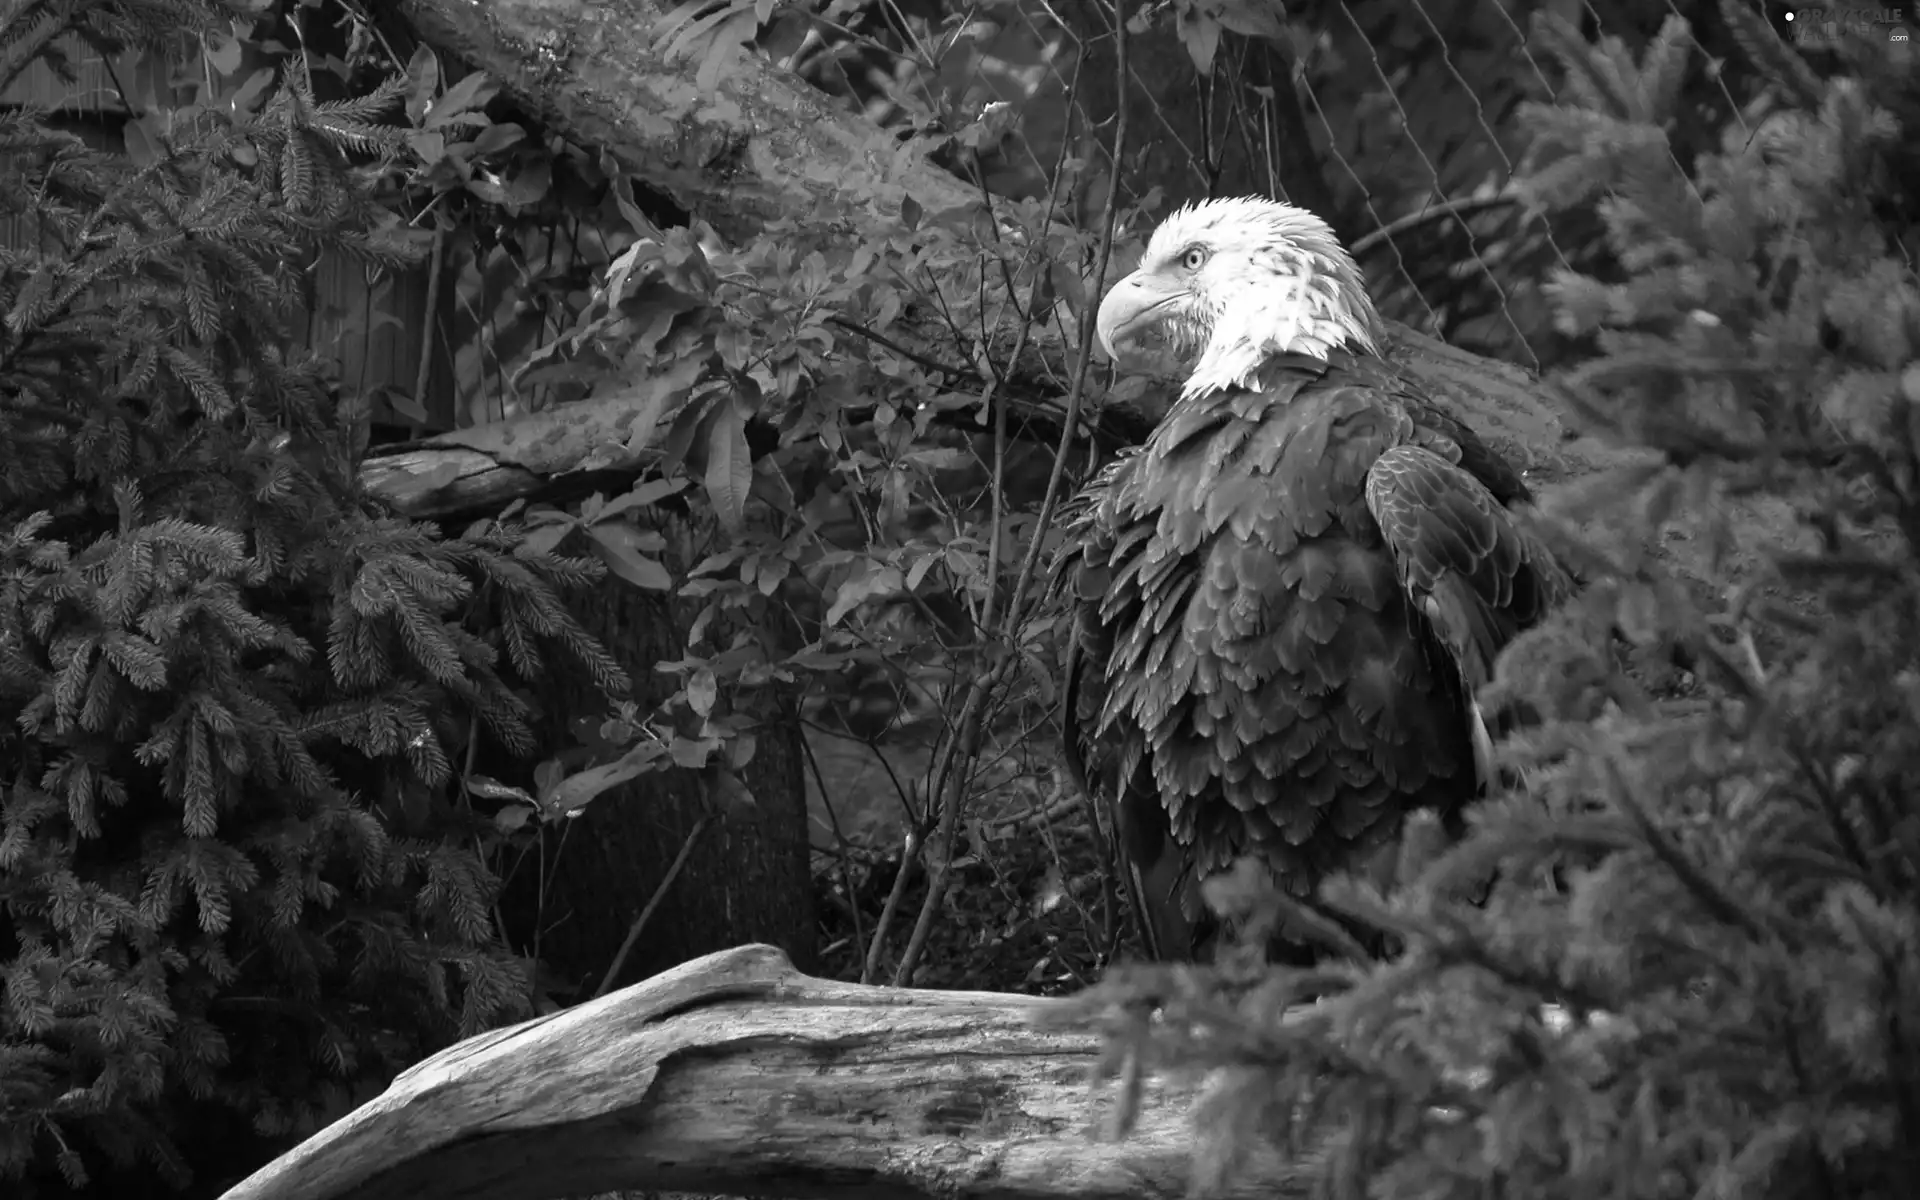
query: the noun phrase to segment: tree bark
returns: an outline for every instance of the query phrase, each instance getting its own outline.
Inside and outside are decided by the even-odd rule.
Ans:
[[[771,947],[751,946],[708,956],[600,1000],[460,1043],[404,1074],[385,1092],[229,1190],[222,1200],[535,1200],[616,1190],[678,1190],[852,1200],[921,1196],[955,1200],[1169,1200],[1187,1193],[1189,1163],[1188,1086],[1148,1081],[1135,1133],[1119,1144],[1095,1136],[1114,1099],[1089,1082],[1102,1050],[1094,1035],[1037,1030],[1031,1018],[1052,1003],[1013,995],[867,987],[808,978]],[[1256,1155],[1224,1193],[1234,1198],[1304,1194],[1278,1154]]]
[[[729,239],[745,239],[775,219],[895,220],[908,193],[931,215],[978,209],[975,190],[906,153],[891,135],[841,109],[837,102],[739,46],[718,46],[717,78],[709,85],[698,77],[707,57],[678,57],[665,52],[675,28],[668,5],[638,0],[401,0],[401,9],[424,41],[454,53],[496,79],[552,131],[607,152],[638,177]]]

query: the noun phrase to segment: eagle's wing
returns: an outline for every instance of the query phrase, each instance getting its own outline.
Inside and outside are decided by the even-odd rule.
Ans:
[[[1372,387],[1392,396],[1394,403],[1411,423],[1414,442],[1432,447],[1479,482],[1502,507],[1531,502],[1533,498],[1521,473],[1480,437],[1476,430],[1428,392],[1425,381],[1411,375],[1403,366],[1375,356],[1349,356],[1341,360],[1341,377]]]
[[[1446,438],[1439,445],[1405,444],[1384,451],[1367,472],[1365,500],[1393,557],[1404,590],[1456,664],[1469,696],[1489,680],[1497,653],[1518,633],[1536,622],[1572,591],[1573,582],[1546,545],[1524,528],[1478,477],[1440,451],[1456,449],[1457,444]],[[1473,714],[1476,764],[1483,784],[1488,780],[1490,745],[1476,705]]]
[[[1069,604],[1074,618],[1065,662],[1062,707],[1063,760],[1069,775],[1114,843],[1114,857],[1125,872],[1128,901],[1143,945],[1153,959],[1167,961],[1189,957],[1197,930],[1186,914],[1198,906],[1188,894],[1196,885],[1190,860],[1172,840],[1170,824],[1141,742],[1136,738],[1118,739],[1100,729],[1109,689],[1105,671],[1113,650],[1113,632],[1099,620],[1100,608],[1111,587],[1115,570],[1140,551],[1139,540],[1152,532],[1150,520],[1113,525],[1114,514],[1102,511],[1116,485],[1138,468],[1137,454],[1124,454],[1112,462],[1062,511],[1064,547],[1054,566],[1052,586]]]
[[[1533,497],[1522,476],[1504,458],[1483,442],[1474,429],[1425,396],[1407,394],[1402,384],[1401,397],[1416,425],[1429,434],[1437,434],[1458,453],[1457,463],[1483,485],[1502,506],[1530,502]]]

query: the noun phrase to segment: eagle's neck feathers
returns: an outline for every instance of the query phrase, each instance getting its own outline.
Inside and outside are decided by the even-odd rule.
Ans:
[[[1261,367],[1276,356],[1302,355],[1326,362],[1337,348],[1377,355],[1379,348],[1379,319],[1346,252],[1329,237],[1324,248],[1282,241],[1254,250],[1238,262],[1218,264],[1206,292],[1211,328],[1182,392],[1194,397],[1225,388],[1255,388]]]
[[[1385,332],[1356,263],[1322,219],[1300,208],[1261,198],[1249,197],[1210,201],[1176,210],[1153,233],[1138,273],[1156,276],[1160,294],[1172,289],[1185,292],[1178,301],[1155,305],[1161,324],[1181,352],[1199,351],[1181,395],[1190,401],[1224,389],[1257,388],[1262,367],[1275,357],[1298,354],[1327,362],[1336,349],[1378,356]]]

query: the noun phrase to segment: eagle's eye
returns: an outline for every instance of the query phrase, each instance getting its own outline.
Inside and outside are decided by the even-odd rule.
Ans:
[[[1192,246],[1187,249],[1180,258],[1180,264],[1183,269],[1190,272],[1198,271],[1207,262],[1207,252],[1201,246]]]

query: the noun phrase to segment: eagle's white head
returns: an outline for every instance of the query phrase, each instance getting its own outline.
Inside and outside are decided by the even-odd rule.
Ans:
[[[1356,264],[1325,222],[1307,210],[1264,198],[1244,197],[1207,201],[1174,211],[1153,233],[1139,267],[1109,290],[1097,314],[1097,333],[1106,352],[1117,361],[1146,334],[1159,331],[1180,352],[1200,351],[1181,393],[1191,399],[1228,387],[1252,387],[1262,364],[1275,354],[1301,354],[1325,360],[1338,346],[1377,354],[1384,332]]]

